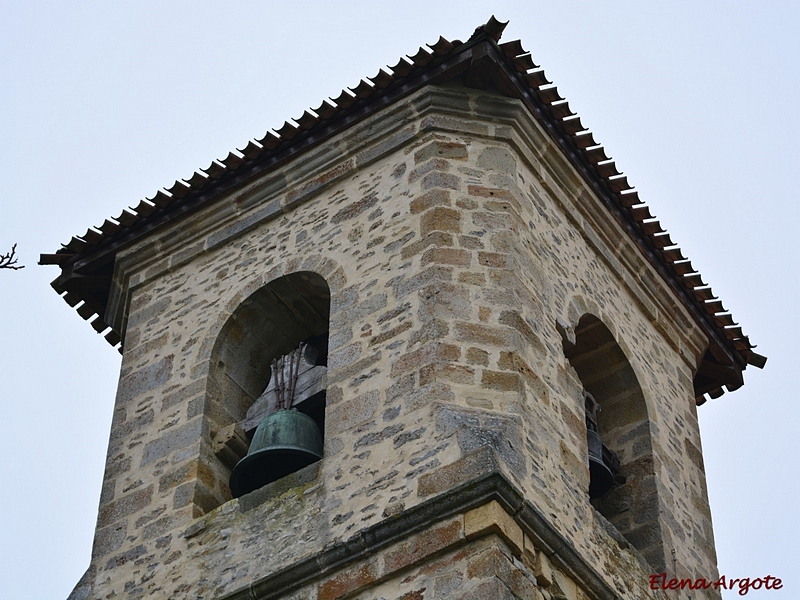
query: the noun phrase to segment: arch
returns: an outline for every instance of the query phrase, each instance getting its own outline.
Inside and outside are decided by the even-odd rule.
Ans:
[[[592,396],[599,406],[596,416],[596,426],[604,445],[620,461],[615,485],[599,498],[592,499],[593,506],[636,548],[644,555],[653,567],[661,568],[665,563],[659,515],[659,502],[653,456],[653,446],[647,404],[637,377],[625,353],[607,326],[595,315],[587,313],[581,316],[568,339],[564,343],[564,352],[586,391]]]
[[[231,494],[228,484],[231,471],[237,462],[245,456],[257,422],[248,412],[270,383],[272,362],[293,351],[303,342],[312,338],[321,349],[317,361],[324,365],[329,325],[331,292],[327,281],[319,274],[307,270],[277,277],[253,291],[236,306],[219,330],[208,363],[205,409],[209,439],[201,456],[201,468],[205,467],[206,477],[198,476],[207,489],[198,490],[210,497],[201,506],[205,512],[230,499]],[[324,390],[294,408],[311,416],[324,435],[325,396]]]

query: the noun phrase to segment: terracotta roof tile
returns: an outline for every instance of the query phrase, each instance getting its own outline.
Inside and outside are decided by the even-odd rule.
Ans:
[[[766,359],[753,352],[749,340],[738,327],[731,327],[733,320],[718,300],[707,301],[711,293],[691,264],[666,234],[617,167],[595,140],[559,93],[534,62],[518,40],[496,45],[506,25],[493,18],[478,28],[468,42],[449,41],[441,37],[426,50],[423,46],[408,60],[402,57],[395,66],[382,70],[368,82],[362,79],[350,94],[346,89],[335,99],[323,101],[317,109],[305,111],[295,124],[287,121],[281,128],[247,144],[238,154],[230,153],[223,159],[211,163],[209,167],[193,174],[186,182],[178,181],[165,193],[161,190],[149,201],[142,201],[130,211],[126,210],[113,222],[106,220],[98,232],[91,229],[79,239],[75,237],[54,255],[42,255],[41,264],[69,264],[75,257],[87,255],[98,247],[115,244],[120,236],[127,241],[139,229],[144,231],[151,218],[155,218],[194,198],[195,191],[217,181],[221,182],[241,168],[283,149],[284,142],[321,127],[347,113],[351,107],[365,105],[377,94],[391,92],[412,78],[424,82],[426,67],[440,62],[457,58],[479,44],[489,44],[488,53],[500,69],[505,69],[524,100],[529,102],[538,118],[549,119],[545,124],[570,156],[580,156],[576,167],[585,174],[588,183],[608,202],[611,209],[635,225],[642,237],[639,244],[668,280],[674,278],[676,292],[686,291],[685,302],[700,310],[696,313],[711,335],[716,335],[739,355],[742,362],[762,366]],[[87,319],[96,313],[87,303],[77,308],[80,315]],[[63,296],[74,307],[81,294],[72,291]],[[118,331],[104,336],[112,344],[119,343]],[[711,397],[722,392],[721,386],[706,393]],[[291,149],[298,152],[304,149],[302,140]],[[306,137],[315,144],[320,137]],[[394,101],[409,92],[400,91]],[[406,85],[402,90],[415,89]]]
[[[415,55],[409,57],[415,67],[423,67],[429,63],[434,57],[433,53],[429,52],[422,47],[420,47],[418,51]]]

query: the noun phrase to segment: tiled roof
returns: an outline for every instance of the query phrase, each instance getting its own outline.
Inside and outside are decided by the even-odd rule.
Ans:
[[[766,359],[753,351],[753,345],[660,224],[607,155],[518,40],[498,43],[506,25],[493,18],[477,29],[467,42],[439,40],[346,90],[272,132],[200,170],[109,220],[75,237],[54,254],[41,254],[40,264],[56,264],[62,268],[62,275],[52,283],[54,288],[85,319],[114,346],[120,342],[120,332],[111,329],[102,319],[107,304],[116,251],[160,226],[174,221],[210,202],[221,193],[232,188],[345,129],[356,122],[428,84],[457,79],[470,88],[494,88],[509,96],[520,98],[608,208],[619,220],[662,276],[683,301],[711,341],[694,382],[699,404],[706,393],[713,398],[743,385],[741,373],[748,363],[762,368]]]

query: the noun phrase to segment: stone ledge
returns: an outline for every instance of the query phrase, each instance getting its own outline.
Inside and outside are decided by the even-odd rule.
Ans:
[[[372,562],[372,558],[377,552],[395,544],[405,543],[429,530],[438,530],[445,522],[460,523],[460,515],[473,514],[473,539],[498,532],[493,527],[494,520],[500,522],[512,535],[502,537],[517,541],[519,553],[524,547],[523,537],[514,533],[518,530],[525,533],[553,564],[592,595],[609,600],[620,598],[599,573],[590,566],[560,532],[554,528],[539,510],[523,498],[521,492],[496,468],[497,460],[476,461],[489,469],[482,472],[472,472],[472,479],[424,502],[365,529],[346,541],[334,545],[308,558],[258,580],[247,586],[220,598],[220,600],[277,600],[305,586],[337,577],[344,572]],[[460,527],[449,536],[450,544],[465,543]],[[371,585],[392,573],[375,573],[367,585]],[[490,449],[482,448],[473,453],[477,455],[492,454]],[[481,515],[490,517],[491,524],[486,519],[476,520]],[[435,552],[443,550],[437,545]],[[477,527],[481,522],[487,527]],[[353,593],[351,588],[345,595]]]
[[[511,549],[514,556],[520,556],[524,546],[524,533],[520,526],[515,522],[514,518],[505,511],[495,499],[488,503],[467,512],[464,516],[464,526],[466,539],[473,539],[495,533],[499,535]]]

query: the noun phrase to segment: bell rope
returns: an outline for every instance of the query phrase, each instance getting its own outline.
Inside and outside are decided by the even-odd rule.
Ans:
[[[301,358],[307,344],[302,343],[299,347],[278,359],[274,359],[271,364],[272,370],[276,379],[275,390],[277,401],[277,408],[280,410],[290,409],[293,403],[295,390],[299,372]]]

